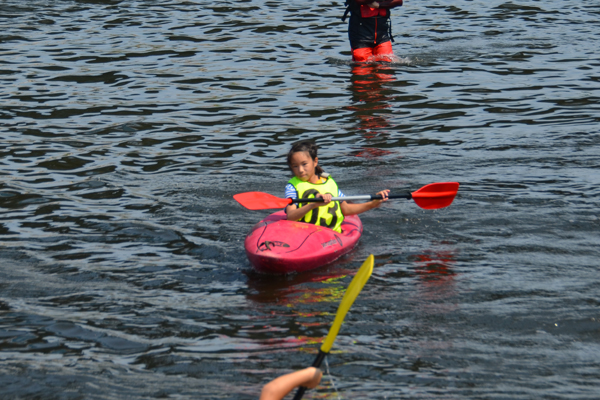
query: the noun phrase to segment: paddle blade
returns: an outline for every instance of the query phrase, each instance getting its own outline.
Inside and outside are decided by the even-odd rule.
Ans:
[[[418,206],[424,209],[437,209],[449,206],[453,201],[457,193],[459,186],[459,182],[443,182],[441,183],[435,183],[429,184],[412,193],[412,198]]]
[[[284,199],[262,192],[246,192],[232,196],[236,201],[246,208],[251,210],[274,209],[280,209],[285,207],[291,203],[291,199]]]
[[[374,265],[374,256],[370,255],[362,265],[358,272],[354,277],[347,289],[338,309],[334,322],[329,332],[320,349],[324,353],[328,353],[330,350],[336,338],[342,323],[348,311],[366,283],[371,275]]]

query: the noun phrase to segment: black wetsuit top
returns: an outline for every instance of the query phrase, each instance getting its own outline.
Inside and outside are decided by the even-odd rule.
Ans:
[[[381,16],[365,18],[361,17],[360,6],[354,0],[349,0],[350,17],[348,29],[349,40],[352,49],[374,47],[382,43],[392,40],[390,29],[390,12],[388,9],[385,17]]]

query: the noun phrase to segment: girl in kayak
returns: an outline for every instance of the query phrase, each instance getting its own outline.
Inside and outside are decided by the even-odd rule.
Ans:
[[[324,202],[291,204],[285,208],[288,220],[300,221],[328,227],[341,233],[341,225],[345,215],[356,215],[380,206],[382,202],[387,201],[389,192],[387,189],[377,193],[382,196],[383,200],[373,200],[363,203],[351,204],[344,201],[331,201],[332,197],[344,197],[337,184],[329,174],[325,173],[318,163],[317,153],[318,147],[312,141],[302,141],[294,144],[287,157],[288,164],[294,176],[288,183],[285,189],[285,197],[290,199],[313,197],[323,198]]]
[[[261,393],[259,400],[281,400],[296,387],[303,386],[310,389],[314,388],[320,383],[322,376],[322,372],[318,369],[314,367],[310,367],[295,372],[278,377],[264,386]]]
[[[366,62],[374,60],[391,62],[393,57],[390,13],[390,9],[401,6],[404,0],[387,0],[377,1],[369,0],[346,0],[347,8],[343,18],[344,22],[348,12],[350,12],[350,16],[348,32],[354,62]]]

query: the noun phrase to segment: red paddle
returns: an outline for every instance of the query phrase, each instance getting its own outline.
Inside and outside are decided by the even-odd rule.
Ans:
[[[393,199],[398,198],[413,199],[418,206],[424,209],[437,209],[446,207],[450,205],[456,196],[459,186],[459,182],[442,182],[429,184],[411,193],[390,194],[388,198]],[[323,198],[311,198],[299,199],[279,198],[270,194],[261,192],[245,192],[233,196],[236,201],[246,208],[251,210],[274,209],[283,208],[290,204],[314,202],[323,202]],[[360,195],[356,196],[334,197],[331,201],[373,200],[383,198],[378,195]]]

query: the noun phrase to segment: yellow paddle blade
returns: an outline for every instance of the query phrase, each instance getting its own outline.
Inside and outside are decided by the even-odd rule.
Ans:
[[[321,347],[320,350],[325,353],[329,352],[337,336],[344,319],[348,311],[370,277],[372,273],[374,265],[374,256],[370,255],[362,265],[358,272],[354,277],[347,289],[339,306],[337,312],[335,319],[326,338]]]

